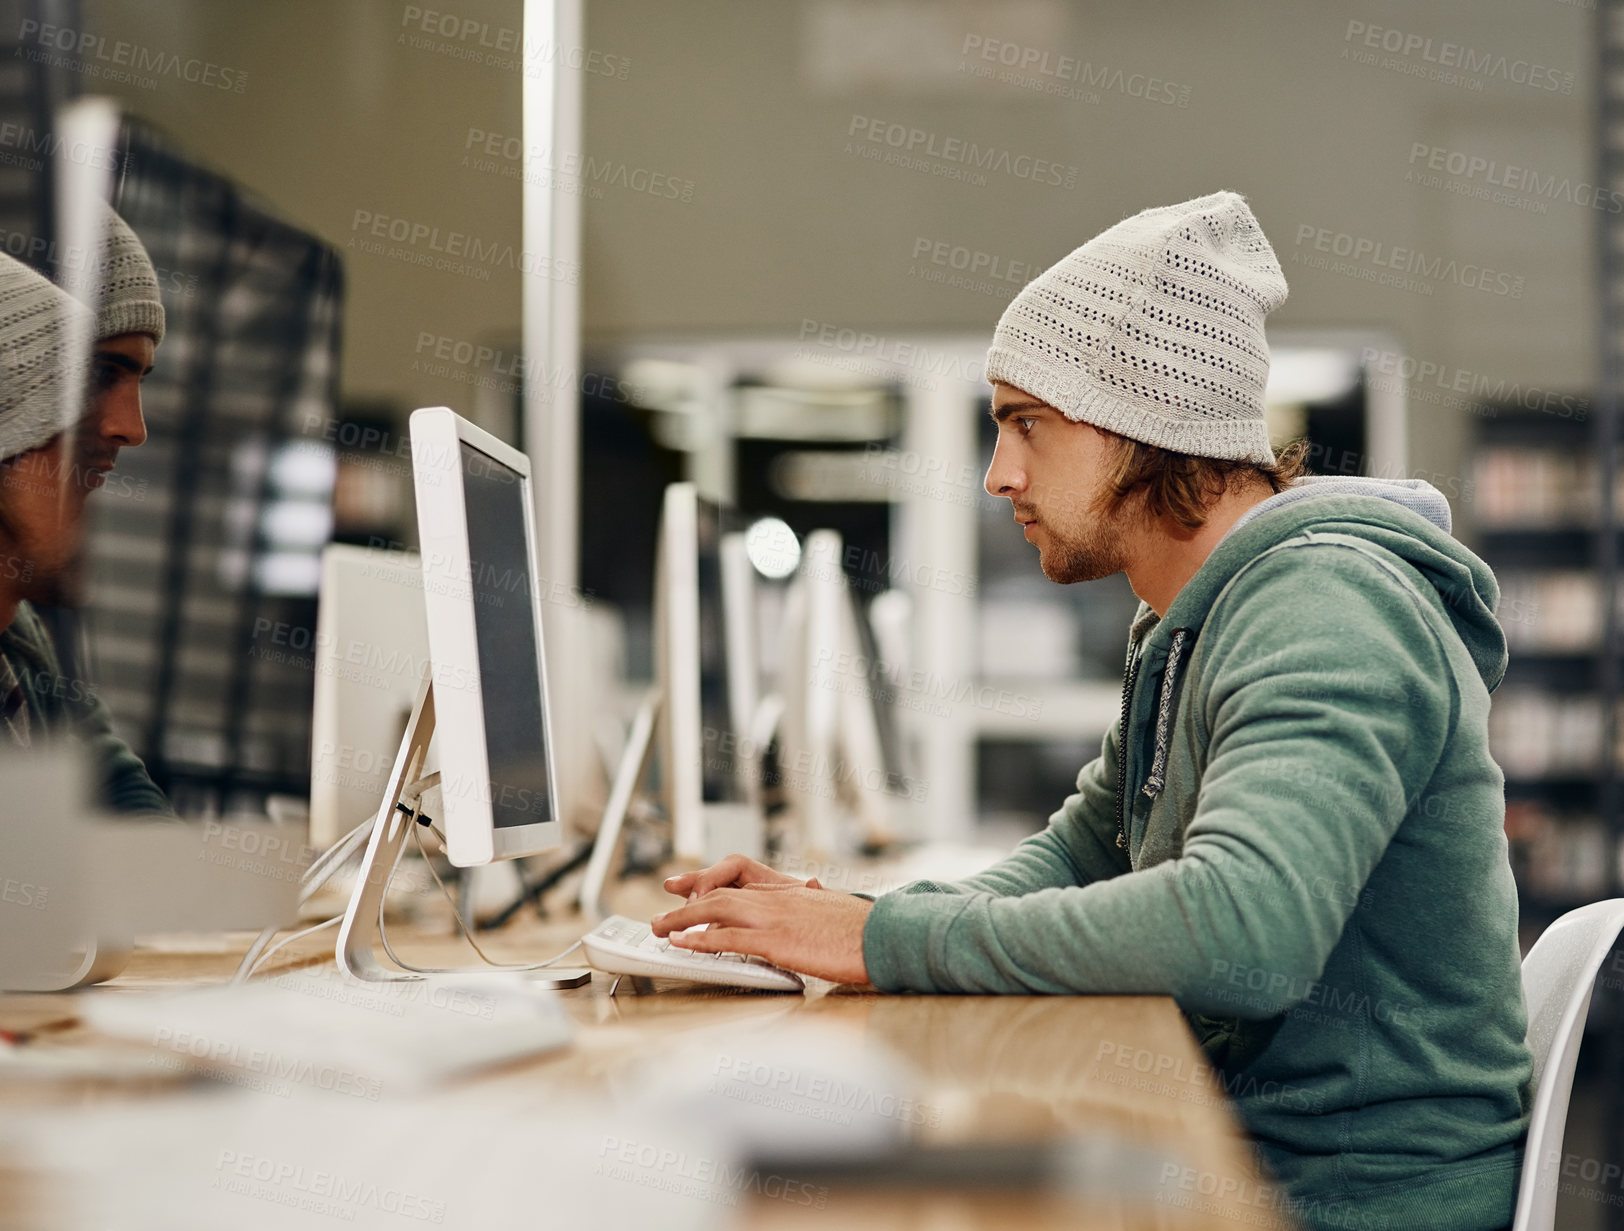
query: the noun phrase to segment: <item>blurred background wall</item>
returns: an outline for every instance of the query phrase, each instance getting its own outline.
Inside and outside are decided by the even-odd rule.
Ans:
[[[585,207],[584,326],[595,340],[653,331],[798,330],[805,319],[867,328],[989,330],[1021,280],[1128,213],[1225,187],[1247,195],[1281,259],[1292,293],[1271,326],[1381,326],[1442,373],[1571,392],[1590,386],[1595,365],[1590,258],[1599,213],[1591,204],[1591,9],[1559,1],[1309,6],[1274,0],[1237,4],[804,0],[788,3],[592,0],[587,12],[585,168],[554,152],[555,173],[580,187]],[[375,0],[339,5],[306,0],[250,5],[88,0],[85,24],[111,36],[192,51],[247,73],[241,94],[162,80],[156,88],[106,84],[196,153],[342,249],[382,218],[473,236],[488,245],[519,245],[521,73],[502,40],[522,25],[517,0],[461,0],[440,9]],[[517,337],[520,272],[500,259],[463,274],[421,268],[405,256],[354,254],[348,265],[344,391],[404,407],[468,398],[469,368],[437,369],[435,346]],[[1410,457],[1415,471],[1462,478],[1468,400],[1445,394],[1411,406]],[[927,153],[923,171],[885,162],[887,125],[920,131],[938,152],[961,140],[998,153],[1011,168],[1052,163],[1062,183],[990,169],[964,180],[940,174],[966,164]],[[1468,51],[1488,68],[1449,83],[1422,76]],[[1379,284],[1392,262],[1454,273]],[[969,286],[948,285],[953,263],[983,258]],[[465,38],[434,33],[446,15],[479,28]],[[1358,251],[1347,272],[1312,265]],[[1479,290],[1469,265],[1500,274]]]

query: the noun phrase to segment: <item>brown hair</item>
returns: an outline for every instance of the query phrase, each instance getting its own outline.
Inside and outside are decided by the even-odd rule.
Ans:
[[[1110,440],[1116,454],[1107,461],[1109,480],[1107,500],[1114,510],[1138,491],[1144,494],[1144,509],[1152,516],[1169,516],[1186,530],[1197,530],[1205,523],[1210,506],[1228,492],[1256,479],[1265,480],[1276,494],[1307,472],[1308,441],[1299,439],[1277,453],[1273,466],[1247,460],[1224,460],[1183,454],[1146,444],[1100,429]]]

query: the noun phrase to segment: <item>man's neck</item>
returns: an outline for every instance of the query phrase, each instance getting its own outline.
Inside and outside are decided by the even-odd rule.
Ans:
[[[1165,515],[1155,519],[1142,528],[1135,560],[1126,570],[1133,592],[1163,618],[1179,593],[1205,562],[1222,538],[1247,511],[1276,493],[1265,483],[1260,482],[1226,494],[1209,508],[1206,520],[1199,529],[1190,532]]]

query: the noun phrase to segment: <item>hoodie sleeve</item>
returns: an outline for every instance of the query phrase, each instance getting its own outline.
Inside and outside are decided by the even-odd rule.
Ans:
[[[11,628],[7,630],[8,647],[21,658],[20,669],[26,673],[35,717],[43,721],[48,729],[62,728],[87,749],[90,762],[99,775],[100,803],[117,813],[174,816],[170,803],[150,777],[143,762],[114,731],[111,711],[85,680],[63,676],[49,633],[36,613],[26,603],[19,606]]]
[[[1101,755],[1083,767],[1076,781],[1077,789],[1050,818],[1046,828],[1022,841],[1008,857],[986,870],[956,882],[917,881],[894,891],[903,894],[989,894],[999,897],[1015,897],[1050,888],[1084,885],[1127,873],[1131,867],[1127,852],[1116,846],[1115,794],[1117,773],[1117,735],[1114,727],[1103,740]]]
[[[1263,1018],[1276,1015],[1309,994],[1377,862],[1441,756],[1457,707],[1452,675],[1422,597],[1387,564],[1368,552],[1332,543],[1303,542],[1268,553],[1238,576],[1227,597],[1212,609],[1201,636],[1204,665],[1186,676],[1208,738],[1205,764],[1170,776],[1169,789],[1200,790],[1181,856],[1135,873],[1074,887],[1047,887],[1014,898],[974,889],[951,896],[891,894],[878,899],[865,927],[864,953],[871,981],[886,991],[1168,993],[1190,1011]],[[1265,985],[1239,1012],[1224,986],[1237,964],[1265,973]],[[1311,892],[1328,880],[1347,892]]]

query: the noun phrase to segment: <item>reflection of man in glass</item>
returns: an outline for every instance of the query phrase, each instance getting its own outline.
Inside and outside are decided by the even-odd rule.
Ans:
[[[111,716],[84,680],[64,677],[49,635],[30,603],[53,598],[81,547],[84,507],[91,492],[103,485],[122,448],[139,446],[147,438],[139,392],[165,328],[155,269],[129,226],[108,210],[106,237],[100,254],[98,307],[94,313],[41,275],[8,257],[0,256],[0,747],[29,748],[66,737],[85,745],[100,775],[102,803],[122,812],[169,812],[169,806],[138,758],[112,731]],[[67,368],[74,330],[94,339],[89,374]],[[76,381],[84,384],[82,399],[74,397]]]

